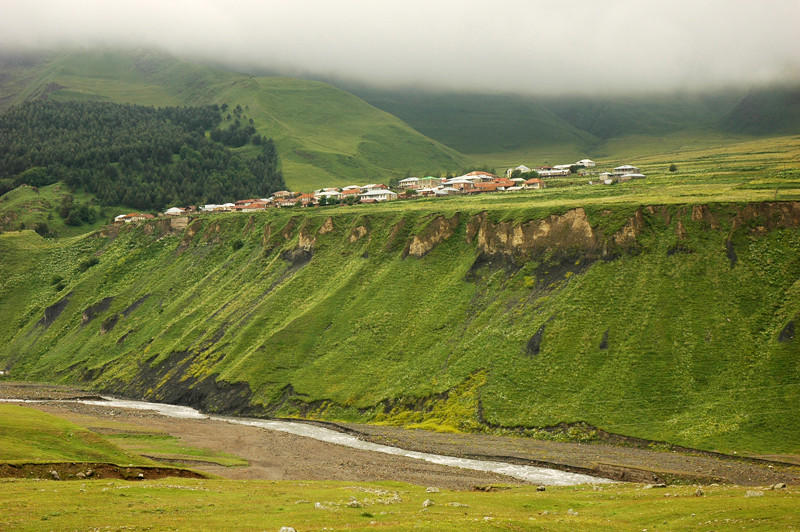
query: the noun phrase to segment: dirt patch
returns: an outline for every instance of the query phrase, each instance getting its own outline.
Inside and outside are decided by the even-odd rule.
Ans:
[[[313,256],[313,251],[309,248],[299,247],[294,249],[281,251],[280,257],[289,264],[291,268],[296,269],[310,262]]]
[[[368,228],[362,225],[360,225],[353,228],[350,235],[348,239],[349,243],[354,243],[362,238],[368,234]]]
[[[738,259],[733,243],[729,238],[726,242],[726,254],[731,264],[731,268],[735,267]]]
[[[795,337],[795,325],[794,321],[789,321],[779,334],[778,341],[782,343],[787,343],[792,341]]]
[[[62,480],[112,479],[135,480],[154,480],[168,477],[189,478],[207,478],[207,475],[193,471],[177,468],[143,466],[139,467],[129,466],[121,466],[105,463],[83,463],[57,462],[55,463],[0,463],[0,477],[7,478],[16,478]]]
[[[114,328],[120,317],[120,314],[115,314],[103,321],[100,331],[100,334],[105,334],[109,332]]]
[[[37,322],[36,326],[42,326],[47,329],[60,315],[64,310],[68,304],[72,295],[71,291],[57,302],[45,309],[43,317]]]
[[[543,336],[545,329],[545,324],[543,324],[529,340],[526,345],[526,351],[529,355],[533,356],[537,356],[539,353]]]
[[[604,333],[601,341],[599,345],[599,349],[602,350],[607,350],[608,348],[609,330],[607,329]]]
[[[318,230],[318,235],[324,235],[329,233],[333,231],[334,229],[333,219],[329,216],[326,220]]]
[[[109,309],[114,299],[114,296],[104,298],[98,302],[87,307],[82,314],[82,325],[84,326],[91,322],[96,317]]]
[[[133,312],[147,300],[152,294],[147,294],[140,298],[123,310],[122,312],[125,317],[129,316]]]

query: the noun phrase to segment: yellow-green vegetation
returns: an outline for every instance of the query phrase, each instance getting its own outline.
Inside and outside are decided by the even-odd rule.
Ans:
[[[463,198],[399,201],[384,205],[276,210],[262,213],[199,216],[185,229],[162,219],[55,242],[28,232],[0,235],[0,316],[0,365],[19,378],[88,383],[100,390],[188,404],[214,411],[392,423],[444,430],[511,430],[539,435],[544,427],[581,422],[612,432],[708,449],[757,453],[799,453],[800,426],[786,421],[800,408],[800,370],[796,329],[800,320],[800,178],[798,137],[760,140],[638,161],[648,179],[611,186],[588,186],[584,177],[550,181],[547,190]]]
[[[191,446],[184,443],[180,438],[163,433],[121,432],[105,435],[107,439],[122,448],[161,462],[165,462],[175,465],[191,465],[195,463],[205,463],[222,465],[228,467],[248,465],[247,461],[227,453]]]
[[[93,432],[55,416],[27,407],[0,403],[0,461],[13,463],[20,462],[28,463],[41,462],[98,462],[119,464],[153,465],[151,461],[127,452]]]
[[[608,530],[789,530],[800,520],[800,496],[795,489],[763,490],[715,486],[698,488],[691,486],[645,489],[640,485],[549,487],[543,493],[532,487],[503,487],[491,492],[456,492],[445,490],[429,494],[424,487],[393,483],[234,481],[168,479],[142,482],[102,481],[58,483],[0,479],[0,527],[17,530],[38,530],[134,527],[154,530],[179,529],[208,530],[276,530],[285,526],[301,531],[328,530],[573,530],[603,529]]]
[[[366,103],[353,95],[324,83],[277,77],[258,77],[201,66],[153,51],[124,52],[118,51],[78,51],[34,57],[3,66],[5,75],[0,86],[0,101],[6,106],[44,95],[55,100],[100,100],[158,106],[227,104],[232,108],[239,104],[262,136],[274,139],[282,162],[286,184],[292,189],[310,190],[321,187],[381,181],[410,170],[415,172],[456,170],[471,163],[471,159],[420,134],[399,119]],[[255,150],[251,145],[241,150]]]

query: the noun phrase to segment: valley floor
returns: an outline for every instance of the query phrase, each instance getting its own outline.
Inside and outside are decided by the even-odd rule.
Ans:
[[[167,418],[152,412],[69,403],[31,403],[26,405],[54,414],[101,434],[112,434],[123,426],[125,432],[164,432],[179,438],[188,445],[236,455],[249,463],[246,467],[227,467],[213,463],[191,464],[198,470],[231,479],[378,481],[399,481],[419,485],[461,490],[488,484],[510,484],[519,482],[509,477],[432,464],[412,459],[347,448],[294,435],[207,419],[183,419]],[[478,434],[442,434],[425,431],[371,425],[339,424],[334,426],[368,440],[412,450],[462,457],[498,460],[602,475],[617,479],[646,483],[675,482],[706,484],[717,482],[752,486],[782,483],[800,485],[800,465],[763,461],[720,455],[677,453],[623,446],[557,442]],[[77,389],[36,385],[0,383],[0,397],[19,399],[65,399],[87,396],[87,392]]]

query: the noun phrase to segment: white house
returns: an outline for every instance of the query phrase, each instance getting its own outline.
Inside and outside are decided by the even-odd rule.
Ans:
[[[589,159],[581,159],[574,164],[579,165],[586,167],[587,168],[591,168],[596,166],[595,162]]]
[[[360,201],[379,201],[377,202],[396,200],[397,198],[397,194],[389,190],[381,189],[377,189],[373,188],[366,191],[366,192],[359,194]]]
[[[528,167],[524,165],[519,165],[518,167],[514,168],[510,168],[506,171],[506,175],[510,178],[514,171],[519,170],[521,174],[522,173],[526,173],[531,171],[532,170]]]
[[[168,209],[164,212],[165,215],[170,216],[178,216],[184,214],[185,210],[181,208],[177,207],[173,207]]]
[[[568,176],[570,172],[568,168],[564,169],[546,167],[538,168],[537,172],[540,177],[549,177],[564,176]]]
[[[640,173],[640,169],[631,165],[622,165],[613,169],[613,175],[618,177],[627,174],[636,174]]]
[[[325,197],[329,199],[333,199],[338,200],[342,198],[343,194],[334,188],[328,188],[319,190],[314,193],[314,197],[318,199],[321,197]]]
[[[397,187],[406,189],[410,188],[412,189],[418,187],[419,178],[415,177],[411,177],[400,180]]]

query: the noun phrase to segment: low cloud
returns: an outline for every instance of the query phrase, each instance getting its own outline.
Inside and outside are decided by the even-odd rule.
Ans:
[[[391,0],[208,1],[4,0],[0,22],[0,46],[7,49],[110,45],[159,47],[182,56],[227,63],[241,69],[259,69],[347,79],[383,86],[417,87],[542,94],[596,94],[600,93],[687,90],[800,81],[800,0],[763,0],[759,2],[732,2],[728,0],[625,0],[519,1]]]

